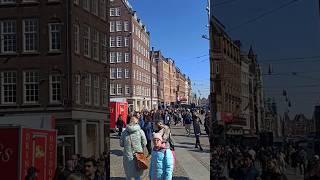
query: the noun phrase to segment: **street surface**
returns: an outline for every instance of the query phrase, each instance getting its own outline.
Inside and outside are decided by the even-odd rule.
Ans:
[[[186,136],[184,126],[181,125],[177,126],[172,125],[172,130],[173,136],[175,143],[176,165],[174,172],[174,180],[210,180],[210,149],[208,136],[204,135],[200,137],[201,144],[204,150],[205,151],[201,151],[195,148],[195,139],[194,134],[189,137]],[[116,180],[124,180],[125,176],[124,171],[122,165],[122,149],[119,144],[119,137],[117,137],[117,133],[112,133],[110,139],[110,175],[111,179]],[[146,171],[145,175],[143,179],[148,179],[147,176],[148,171]],[[202,133],[205,134],[203,125],[201,125]],[[193,128],[192,130],[192,135],[193,133]]]

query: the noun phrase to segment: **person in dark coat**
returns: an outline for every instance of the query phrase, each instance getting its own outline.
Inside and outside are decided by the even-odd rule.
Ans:
[[[67,180],[68,176],[74,172],[74,164],[72,160],[68,160],[66,163],[66,166],[59,176],[58,179],[59,180]]]
[[[266,171],[263,172],[261,176],[262,179],[265,180],[287,180],[287,178],[284,173],[281,172],[279,166],[277,164],[276,160],[272,160],[274,159],[267,161],[267,167]]]
[[[122,118],[122,117],[121,113],[118,118],[116,123],[117,127],[119,130],[118,136],[121,136],[122,131],[124,126],[124,122]]]
[[[200,126],[200,121],[198,117],[195,114],[191,117],[193,117],[193,125],[195,137],[196,137],[196,141],[195,148],[199,148],[197,147],[199,146],[200,151],[203,151],[203,148],[201,147],[200,140],[201,131]]]
[[[152,152],[151,142],[152,140],[153,126],[151,120],[152,122],[152,118],[150,114],[149,114],[145,116],[145,120],[144,127],[142,128],[145,134],[147,141],[147,147],[146,145],[148,152],[150,156]]]

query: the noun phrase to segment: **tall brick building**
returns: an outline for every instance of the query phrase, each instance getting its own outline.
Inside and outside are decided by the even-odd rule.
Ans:
[[[84,156],[99,155],[106,149],[106,138],[109,134],[107,126],[108,90],[107,85],[108,69],[106,61],[107,57],[108,36],[107,27],[107,0],[84,0],[80,1],[44,0],[9,0],[0,2],[0,76],[0,122],[7,124],[21,124],[28,127],[39,128],[56,128],[58,133],[58,165],[62,165],[73,154],[79,153]],[[60,144],[70,144],[66,146],[60,146]]]

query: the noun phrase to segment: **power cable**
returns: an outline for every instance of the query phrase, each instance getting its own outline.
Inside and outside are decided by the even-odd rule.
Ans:
[[[225,5],[230,4],[238,0],[228,0],[214,4],[214,7],[217,7]]]
[[[292,0],[290,1],[285,3],[276,8],[269,10],[251,19],[246,21],[241,24],[235,26],[229,29],[227,32],[230,32],[235,30],[245,25],[255,22],[260,19],[277,11],[286,7],[290,6],[290,5],[295,3],[299,1],[300,0]]]

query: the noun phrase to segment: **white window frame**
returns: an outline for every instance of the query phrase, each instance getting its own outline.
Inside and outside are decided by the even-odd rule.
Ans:
[[[38,34],[39,30],[39,26],[38,19],[24,19],[23,22],[23,28],[22,26],[23,34],[23,52],[29,53],[30,52],[37,52],[38,50],[38,42],[39,36]],[[32,39],[33,44],[32,47],[33,45],[34,49],[28,49],[30,50],[25,49],[27,48],[26,41],[27,43],[27,35],[33,36],[33,40]],[[25,31],[27,30],[26,23],[28,21],[29,21],[29,25],[33,25],[34,27],[34,29],[32,30],[30,30],[31,27],[27,28],[29,29],[29,31]],[[30,40],[28,41],[31,42]]]
[[[118,32],[122,31],[122,21],[116,21],[116,31]]]
[[[80,25],[77,23],[75,23],[74,26],[74,51],[76,54],[80,54]]]
[[[84,25],[83,38],[83,48],[84,48],[83,50],[84,56],[90,58],[91,56],[91,37],[90,39],[91,34],[90,27],[88,25]]]
[[[110,79],[116,79],[117,77],[117,69],[115,68],[110,68]]]
[[[121,79],[122,77],[122,68],[117,68],[117,79]]]
[[[23,71],[23,100],[24,104],[37,104],[39,103],[40,93],[40,79],[39,81],[40,75],[38,71]],[[39,88],[34,88],[33,92],[34,91],[38,91],[38,96],[37,100],[29,101],[27,101],[27,90],[26,86],[28,85],[33,85],[38,87]],[[26,73],[34,73],[35,77],[31,78],[35,80],[36,81],[30,82],[26,82]],[[33,97],[36,98],[36,96]]]
[[[125,94],[128,95],[130,94],[130,89],[129,85],[125,85]]]
[[[116,47],[116,37],[114,36],[110,36],[110,41],[109,46],[112,47]]]
[[[0,91],[1,96],[0,97],[0,104],[9,105],[9,104],[11,105],[16,104],[17,100],[17,72],[15,71],[5,71],[0,73],[0,87],[1,93]],[[5,97],[5,88],[7,92],[11,92],[11,96]],[[7,98],[12,100],[10,101],[5,102],[6,97]],[[15,97],[15,101],[13,100]],[[6,89],[5,87],[6,85]]]
[[[128,21],[124,21],[123,25],[124,23],[123,27],[124,25],[124,31],[129,31],[129,22]]]
[[[122,36],[117,36],[116,39],[116,47],[122,47]]]
[[[99,106],[100,104],[100,79],[98,75],[94,75],[93,78],[93,103],[95,106]]]
[[[121,63],[123,59],[123,54],[124,53],[120,52],[115,53],[117,54],[117,63]]]
[[[0,48],[0,53],[7,54],[15,54],[17,49],[17,29],[16,20],[3,20],[5,21],[0,21],[0,44],[1,50]],[[12,50],[5,50],[5,39],[8,39],[10,43],[11,46],[12,44],[12,47],[8,46],[7,48],[11,47],[9,48]],[[10,28],[11,32],[7,31],[9,30],[9,24],[7,24],[8,26],[5,32],[4,24],[6,23],[10,23]],[[6,37],[8,38],[5,38]]]
[[[129,62],[129,56],[130,58],[129,53],[125,52],[124,55],[125,53],[124,58],[124,62],[127,62],[125,63]]]
[[[60,23],[49,23],[49,51],[52,52],[60,52],[62,48],[62,30],[61,32],[62,28],[61,26],[62,24]],[[52,41],[52,33],[59,33],[58,36],[59,34],[58,40],[60,44],[59,47],[61,48],[53,49],[52,46],[53,46]],[[52,26],[58,26],[58,29],[56,30],[52,30]]]
[[[49,89],[50,103],[53,104],[60,104],[62,99],[62,89],[61,85],[62,85],[61,79],[61,75],[59,74],[50,74],[49,79]],[[53,94],[54,88],[53,89],[53,84],[57,84],[56,85],[61,87],[59,88],[55,88],[56,92],[60,92],[57,94]],[[53,77],[55,77],[58,79],[54,81],[53,81]],[[56,99],[52,98],[55,96]],[[59,95],[59,94],[60,93],[60,98]],[[60,99],[60,100],[57,99],[61,98]]]
[[[121,85],[122,84],[117,84],[117,90],[116,88],[117,92],[117,95],[122,95],[123,93],[123,89]]]
[[[110,8],[109,11],[109,16],[114,17],[112,16],[116,16],[116,12],[115,8]]]
[[[87,73],[85,75],[85,94],[84,92],[85,100],[85,104],[87,105],[91,105],[92,101],[91,88],[92,88],[91,83],[91,74]]]
[[[110,84],[110,95],[116,95],[117,90],[115,84]]]
[[[77,104],[81,104],[81,76],[80,74],[76,74],[75,77],[75,103]]]
[[[110,63],[116,63],[117,56],[117,52],[110,52]]]
[[[115,21],[110,21],[109,24],[110,30],[109,28],[110,32],[115,32],[116,28],[116,26]]]
[[[124,37],[124,46],[127,47],[129,46],[129,38],[128,37]]]
[[[99,61],[99,32],[95,29],[93,29],[93,31],[92,36],[93,34],[92,43],[92,56],[94,60]]]
[[[119,16],[117,17],[121,16],[120,8],[118,7],[116,8],[115,9],[115,16]]]
[[[125,78],[129,78],[129,69],[125,69]]]

